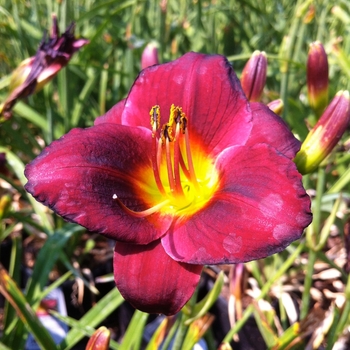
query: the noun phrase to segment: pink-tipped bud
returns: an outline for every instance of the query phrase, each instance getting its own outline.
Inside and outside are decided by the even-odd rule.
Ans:
[[[315,112],[318,118],[322,114],[328,103],[328,87],[329,83],[328,76],[328,64],[327,55],[323,46],[320,42],[312,42],[310,46],[307,63],[307,79],[308,97],[309,103],[311,107]]]
[[[272,101],[267,104],[268,108],[274,112],[274,113],[278,115],[282,115],[283,110],[284,106],[284,104],[282,99],[277,99]]]
[[[339,91],[326,109],[321,117],[313,129],[309,133],[305,140],[302,144],[301,149],[295,158],[295,162],[299,171],[303,174],[309,173],[317,169],[319,165],[330,153],[338,142],[349,125],[350,121],[350,106],[349,91]]]
[[[89,340],[85,350],[107,350],[109,349],[110,337],[110,331],[105,327],[99,327],[94,333]]]
[[[35,56],[29,58],[23,61],[17,69],[13,73],[10,84],[10,95],[0,107],[0,113],[7,119],[11,117],[12,113],[12,109],[18,99],[26,97],[41,89],[48,82],[64,67],[67,65],[74,53],[89,42],[87,39],[76,39],[74,36],[74,22],[69,26],[64,33],[60,37],[57,22],[57,17],[53,14],[53,24],[50,36],[46,41],[46,33],[38,49]]]
[[[142,54],[141,61],[141,69],[144,69],[150,66],[154,65],[159,64],[158,54],[158,50],[155,44],[153,43],[149,43],[145,48]]]
[[[249,101],[254,102],[259,102],[261,98],[266,81],[267,61],[266,52],[255,51],[251,57],[246,64],[242,72],[241,80],[241,84],[244,92]]]

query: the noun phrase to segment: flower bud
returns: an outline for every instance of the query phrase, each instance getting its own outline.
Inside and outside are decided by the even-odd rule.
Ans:
[[[7,163],[6,157],[6,153],[0,152],[0,174],[7,176],[9,176],[9,172],[6,165]]]
[[[350,114],[349,91],[339,91],[326,109],[321,117],[313,129],[309,133],[305,140],[302,144],[301,149],[295,158],[295,162],[299,171],[303,174],[309,173],[315,170],[319,165],[329,154],[338,142],[349,125],[350,119]]]
[[[283,100],[281,99],[277,99],[272,101],[267,104],[268,108],[276,114],[278,115],[282,115],[283,110],[284,106]]]
[[[254,102],[258,102],[260,101],[265,84],[266,80],[267,61],[266,52],[255,51],[251,57],[246,64],[242,72],[241,81],[242,88],[245,94],[249,101]]]
[[[1,220],[6,216],[10,209],[12,202],[12,198],[8,195],[4,195],[0,197],[0,220]]]
[[[110,332],[107,328],[102,326],[102,327],[98,328],[90,338],[85,350],[108,350],[109,348],[110,336]]]
[[[17,69],[13,73],[10,84],[10,94],[0,108],[0,116],[2,115],[7,119],[11,117],[12,113],[11,111],[17,100],[28,96],[38,91],[58,73],[62,68],[66,66],[74,53],[89,42],[87,39],[76,39],[74,36],[74,24],[72,23],[60,37],[59,33],[56,16],[53,14],[53,24],[50,36],[47,41],[45,33],[43,39],[38,49],[35,56],[29,58],[23,61]]]
[[[141,61],[141,69],[144,69],[150,66],[157,64],[159,64],[158,54],[158,50],[155,44],[153,43],[149,43],[145,48],[142,54]]]
[[[318,118],[322,114],[328,103],[328,62],[326,53],[323,46],[320,42],[315,42],[310,44],[307,63],[307,79],[308,97],[309,103],[311,107],[315,112]]]

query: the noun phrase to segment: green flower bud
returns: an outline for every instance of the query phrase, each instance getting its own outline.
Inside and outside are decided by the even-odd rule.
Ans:
[[[317,169],[319,165],[330,153],[338,142],[349,125],[350,119],[350,114],[349,91],[339,91],[326,109],[321,117],[313,129],[309,133],[305,140],[302,144],[301,149],[295,158],[295,162],[299,171],[303,174],[309,173]]]

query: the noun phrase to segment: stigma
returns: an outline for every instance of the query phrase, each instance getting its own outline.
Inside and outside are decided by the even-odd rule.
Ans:
[[[117,201],[119,205],[127,214],[140,218],[149,216],[156,212],[160,212],[165,214],[186,216],[191,215],[205,205],[212,196],[216,189],[218,184],[218,178],[212,161],[201,147],[195,147],[195,162],[191,147],[190,136],[188,128],[189,120],[185,113],[180,106],[175,106],[173,103],[170,107],[169,116],[162,125],[160,105],[154,105],[149,112],[152,135],[151,166],[152,170],[152,175],[145,169],[140,170],[144,176],[152,176],[157,190],[146,196],[145,201],[154,205],[143,211],[137,212],[126,207],[118,197],[117,194],[113,194],[113,200]],[[158,195],[154,195],[157,191]]]

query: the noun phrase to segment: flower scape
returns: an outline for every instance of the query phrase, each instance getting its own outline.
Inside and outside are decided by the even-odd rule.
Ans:
[[[96,119],[94,126],[84,129],[74,129],[47,147],[24,171],[28,181],[24,188],[38,200],[66,219],[115,240],[114,261],[115,283],[124,298],[136,308],[146,312],[170,315],[178,312],[195,292],[204,264],[233,264],[262,258],[281,251],[302,235],[304,228],[311,223],[310,200],[302,185],[301,177],[293,161],[301,143],[292,134],[282,119],[261,103],[248,101],[230,64],[223,56],[188,53],[175,61],[146,68],[139,74],[126,99],[121,101],[103,116]]]

